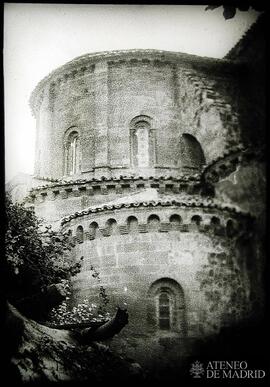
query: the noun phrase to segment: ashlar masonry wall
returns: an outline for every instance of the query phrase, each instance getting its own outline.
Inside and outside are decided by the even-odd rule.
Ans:
[[[157,354],[157,347],[153,343],[177,341],[182,343],[181,351],[175,342],[171,349],[174,359],[192,352],[192,343],[198,339],[218,332],[220,328],[242,319],[249,310],[250,276],[241,249],[237,252],[236,239],[241,239],[241,233],[245,228],[232,234],[229,226],[232,221],[230,214],[220,215],[219,221],[213,211],[204,211],[202,219],[196,210],[173,208],[166,209],[157,207],[154,211],[146,208],[133,211],[126,209],[101,214],[80,220],[80,225],[86,231],[82,242],[77,235],[75,251],[76,258],[84,257],[81,273],[77,275],[73,283],[73,304],[79,303],[87,298],[99,303],[99,283],[92,276],[92,266],[100,273],[101,285],[105,288],[110,300],[109,309],[113,312],[118,305],[128,308],[130,320],[128,325],[111,344],[118,350],[124,350],[132,357],[151,362],[157,356],[161,356],[163,350]],[[168,331],[163,331],[159,328],[156,292],[151,290],[154,286],[158,290],[159,286],[171,286],[176,297],[174,305],[172,328]],[[65,227],[75,232],[78,226],[78,220],[72,220]],[[98,223],[101,229],[95,229],[95,234],[88,233],[89,225]],[[117,221],[111,231],[104,233],[109,220]],[[128,223],[128,219],[137,219],[137,222]],[[128,344],[136,338],[134,346]],[[233,221],[236,229],[238,222]]]
[[[201,67],[198,57],[188,56],[183,59],[176,53],[157,53],[153,50],[139,50],[135,53],[121,52],[112,56],[101,55],[97,59],[89,57],[89,61],[75,62],[65,66],[48,77],[37,90],[34,98],[37,123],[36,174],[43,177],[62,178],[65,174],[65,137],[71,129],[77,130],[80,138],[81,156],[80,170],[77,174],[79,178],[117,177],[124,175],[160,176],[165,173],[175,176],[184,169],[181,162],[182,152],[180,146],[182,134],[193,135],[200,143],[207,163],[216,158],[218,154],[231,146],[239,143],[241,136],[238,116],[234,112],[234,106],[237,100],[237,85],[234,76],[234,66],[227,72],[222,68],[230,65],[220,60],[209,60]],[[131,124],[136,117],[149,120],[154,151],[152,165],[147,168],[135,168],[132,163],[131,136]]]

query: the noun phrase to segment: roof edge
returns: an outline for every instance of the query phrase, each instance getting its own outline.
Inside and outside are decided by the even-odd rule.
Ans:
[[[231,61],[224,58],[217,58],[198,56],[198,55],[179,52],[162,50],[154,49],[129,49],[125,50],[120,50],[104,51],[84,54],[80,56],[74,58],[73,60],[69,61],[52,71],[38,83],[32,92],[29,101],[30,108],[34,116],[36,98],[45,86],[48,83],[59,77],[65,73],[73,72],[78,66],[83,66],[86,62],[90,61],[90,63],[94,64],[94,62],[104,59],[115,58],[123,56],[128,56],[134,54],[139,55],[160,56],[164,59],[181,60],[184,62],[193,63],[200,61],[201,64],[205,64],[230,63]]]

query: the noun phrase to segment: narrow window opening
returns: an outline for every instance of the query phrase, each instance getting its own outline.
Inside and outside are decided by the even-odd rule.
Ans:
[[[155,163],[155,142],[154,131],[151,127],[151,118],[146,116],[139,116],[134,118],[131,122],[130,130],[131,150],[131,164],[136,167],[143,168],[147,168],[151,166]]]
[[[185,301],[184,293],[182,288],[175,280],[168,278],[160,278],[151,285],[149,289],[148,296],[149,296],[147,318],[149,328],[153,333],[154,329],[158,335],[163,332],[169,335],[174,332],[179,333],[182,337],[186,336],[187,332]]]
[[[159,328],[162,330],[170,330],[171,328],[171,301],[168,292],[165,290],[161,290],[161,291],[158,298],[158,312]]]
[[[80,144],[79,135],[77,131],[73,131],[68,135],[67,140],[65,146],[65,174],[68,175],[72,175],[76,174],[80,172],[81,155],[80,148]]]
[[[135,134],[137,138],[137,163],[138,167],[148,167],[150,162],[149,147],[149,133],[146,122],[140,122],[136,125],[136,129]]]

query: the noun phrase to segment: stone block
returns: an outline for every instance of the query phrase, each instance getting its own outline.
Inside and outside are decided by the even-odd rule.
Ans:
[[[114,255],[104,255],[106,256],[102,256],[100,257],[101,263],[101,265],[106,267],[107,266],[116,266],[116,256]]]

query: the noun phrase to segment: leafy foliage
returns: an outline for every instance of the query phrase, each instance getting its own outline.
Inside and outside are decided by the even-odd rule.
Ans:
[[[51,226],[44,226],[41,221],[36,216],[32,208],[24,208],[23,204],[16,203],[12,203],[10,196],[6,196],[6,229],[5,238],[6,250],[4,267],[4,271],[6,278],[6,289],[8,297],[11,301],[26,297],[43,290],[46,287],[52,284],[62,283],[63,284],[80,271],[80,262],[73,263],[70,251],[72,247],[72,243],[67,233],[53,231]]]
[[[106,307],[109,302],[109,299],[106,293],[106,292],[105,288],[101,285],[99,287],[99,294],[101,301],[100,309],[100,313],[102,313],[106,312]],[[100,285],[101,281],[99,273],[92,264],[90,267],[90,269],[92,272],[92,277],[97,279],[98,282]]]
[[[103,321],[112,317],[109,312],[107,312],[106,308],[109,301],[105,288],[100,284],[99,289],[100,305],[98,306],[90,301],[89,299],[84,299],[84,302],[77,305],[70,309],[68,303],[70,293],[70,289],[67,285],[67,297],[57,308],[53,308],[50,314],[49,313],[48,321],[53,324],[58,325],[92,322]],[[98,283],[101,284],[100,274],[92,264],[89,269],[92,271],[92,277],[97,279]]]
[[[103,314],[99,313],[99,308],[96,304],[92,303],[86,298],[83,302],[73,307],[70,311],[66,301],[63,301],[58,308],[53,308],[49,316],[48,321],[53,324],[57,325],[72,324],[81,323],[96,322],[103,321],[111,317],[109,313],[107,312]]]

